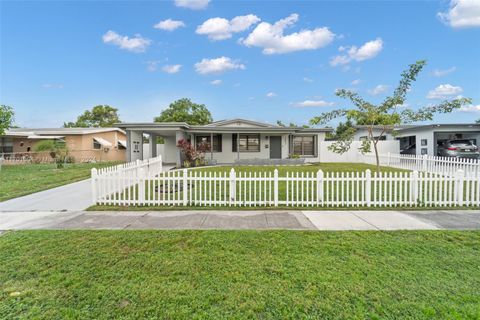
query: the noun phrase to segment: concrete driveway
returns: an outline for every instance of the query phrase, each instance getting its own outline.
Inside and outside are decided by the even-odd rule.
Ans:
[[[123,229],[127,230],[142,229],[211,229],[232,230],[251,229],[255,230],[276,229],[305,230],[399,230],[480,229],[480,211],[341,211],[206,211],[193,211],[186,211],[88,212],[77,211],[61,212],[0,212],[0,230],[45,229]]]
[[[58,187],[5,201],[0,203],[0,211],[78,211],[83,210],[92,205],[91,181],[88,179]]]

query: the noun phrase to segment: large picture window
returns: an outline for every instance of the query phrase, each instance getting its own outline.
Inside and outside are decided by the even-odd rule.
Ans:
[[[314,156],[314,143],[315,139],[314,136],[294,136],[293,139],[293,155],[310,156]]]
[[[202,142],[206,142],[208,145],[206,149],[207,152],[210,152],[211,140],[211,135],[198,135],[195,137],[196,141],[195,141],[197,148],[198,148]],[[213,135],[213,152],[222,152],[222,135],[220,134],[217,134]]]
[[[237,152],[237,143],[239,148],[238,151],[241,152],[259,152],[260,150],[260,134],[242,134],[238,135],[233,133],[232,138],[232,152]]]

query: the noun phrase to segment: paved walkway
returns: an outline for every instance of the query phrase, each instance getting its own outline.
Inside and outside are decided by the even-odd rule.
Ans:
[[[2,202],[0,202],[0,211],[75,211],[83,210],[92,205],[91,181],[89,179],[73,183],[47,190],[16,198]]]
[[[13,199],[2,202],[0,202],[0,212],[15,211],[19,212],[24,211],[79,211],[84,210],[92,205],[91,180],[87,179],[81,181],[54,188]],[[167,170],[172,169],[172,165],[164,165],[162,169]]]
[[[224,229],[228,230],[247,229],[261,230],[266,229],[317,230],[425,230],[448,229],[480,229],[480,211],[468,211],[159,211],[127,212],[85,212],[81,211],[59,212],[0,212],[0,230],[43,229]]]

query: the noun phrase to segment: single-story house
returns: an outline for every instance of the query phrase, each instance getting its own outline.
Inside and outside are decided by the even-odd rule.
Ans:
[[[14,128],[7,130],[4,136],[0,136],[0,156],[7,158],[35,157],[35,147],[39,141],[46,140],[53,140],[65,143],[70,155],[76,162],[91,161],[125,161],[126,155],[126,134],[122,129],[116,128],[37,128],[33,129],[29,128]]]
[[[458,139],[466,139],[470,140],[477,146],[480,142],[480,124],[430,124],[426,125],[408,125],[389,127],[386,129],[383,140],[399,140],[400,144],[400,150],[404,150],[409,147],[414,155],[437,155],[437,147],[442,144],[445,140]],[[356,126],[356,131],[354,136],[354,140],[365,140],[368,136],[367,126]],[[383,129],[383,126],[375,126],[373,129],[374,136],[379,136]]]
[[[163,162],[174,163],[181,165],[183,161],[183,156],[180,149],[176,147],[178,141],[185,138],[192,143],[195,148],[203,141],[212,146],[206,153],[206,158],[217,163],[235,163],[243,160],[266,159],[286,159],[293,155],[297,155],[304,158],[308,161],[315,161],[319,156],[319,142],[325,140],[325,134],[333,129],[327,128],[284,127],[243,119],[216,121],[206,125],[193,125],[183,122],[143,123],[122,123],[117,125],[126,131],[127,139],[127,161],[132,161],[144,158],[142,143],[144,134],[149,136],[149,149],[148,156],[153,157],[157,155],[157,146],[156,141],[158,136],[163,137],[164,141],[163,154]]]

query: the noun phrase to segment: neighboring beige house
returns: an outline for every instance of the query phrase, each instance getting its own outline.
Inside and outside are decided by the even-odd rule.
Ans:
[[[325,134],[333,129],[327,128],[284,127],[242,119],[227,120],[216,121],[207,125],[193,125],[183,122],[143,123],[122,123],[118,126],[127,131],[127,161],[132,161],[161,154],[164,162],[181,165],[183,160],[182,153],[176,146],[179,139],[188,139],[195,147],[204,140],[214,147],[206,153],[206,158],[217,163],[239,163],[243,161],[274,159],[287,159],[293,155],[304,158],[308,161],[319,161],[319,146],[321,141],[325,140]],[[148,153],[144,154],[142,144],[144,135],[148,135],[150,140]],[[165,142],[161,151],[157,150],[156,139],[157,135],[163,137]]]
[[[37,128],[33,129],[27,128],[15,128],[7,131],[5,135],[0,136],[0,155],[7,159],[18,159],[28,157],[38,157],[42,156],[35,152],[35,147],[38,142],[44,140],[57,140],[65,143],[70,155],[76,162],[99,161],[126,161],[126,135],[124,131],[118,128]]]

